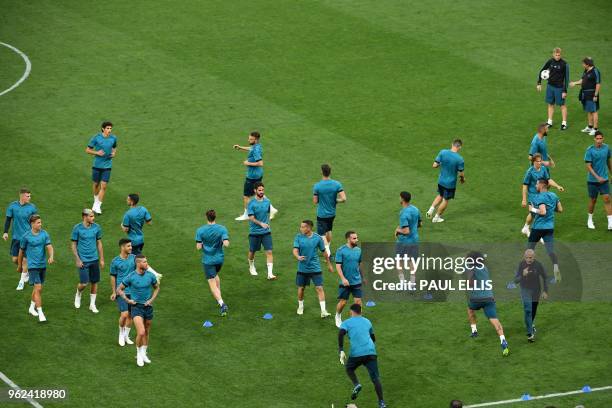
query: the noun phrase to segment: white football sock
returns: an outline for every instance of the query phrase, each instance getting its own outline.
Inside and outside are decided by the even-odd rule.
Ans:
[[[254,260],[254,259],[252,260],[248,260],[249,266],[250,268],[254,268],[255,267]]]
[[[273,276],[273,263],[267,263],[268,276],[270,277]]]
[[[38,307],[36,308],[37,312],[42,313],[42,307]]]
[[[124,335],[125,337],[129,337],[130,327],[126,326],[125,328],[124,326]]]
[[[341,319],[341,314],[340,313],[336,313],[335,316],[336,318]]]
[[[500,335],[502,336],[499,336],[500,340],[500,343],[503,343],[504,340],[506,340],[504,335]]]
[[[562,125],[567,125],[567,121],[563,120],[565,121],[562,121]]]
[[[320,302],[320,307],[322,312],[325,312],[326,310],[326,301],[320,301],[319,304]]]
[[[148,347],[147,345],[143,345],[142,347],[141,345],[141,349],[142,353],[146,355],[147,351],[147,347]]]
[[[30,308],[34,309],[35,307],[35,302],[33,301],[31,301]]]
[[[142,350],[143,346],[139,346],[135,347],[137,348],[137,355],[142,355]]]
[[[433,206],[431,206],[428,211],[428,213],[433,213],[435,211],[435,207]]]
[[[28,280],[28,272],[22,272],[21,275],[20,281],[23,282],[27,282]]]
[[[589,213],[588,215],[588,219],[589,221],[593,221],[593,214]]]
[[[470,327],[471,325],[471,329],[472,333],[477,332],[477,325],[475,324],[471,324]]]
[[[547,122],[550,126],[551,125],[553,124],[553,120],[550,118],[548,118]]]
[[[125,331],[124,327],[120,326],[119,327],[119,335],[121,336],[125,336]]]
[[[304,300],[298,300],[298,306],[301,308],[305,307],[304,306]]]
[[[529,228],[529,224],[526,223],[526,225],[525,223],[523,228],[529,229],[527,228]]]
[[[612,215],[608,215],[607,217],[608,223],[608,225],[612,225]]]
[[[90,297],[90,306],[95,306],[96,296],[96,294],[91,294]]]
[[[224,303],[221,297],[218,301],[219,306],[222,306]]]

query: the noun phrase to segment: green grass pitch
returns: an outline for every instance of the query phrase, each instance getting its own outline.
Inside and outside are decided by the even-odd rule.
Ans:
[[[603,75],[601,126],[605,132],[612,120],[606,82],[611,68],[612,8],[609,2],[455,1],[416,2],[411,0],[181,1],[27,2],[8,0],[0,8],[0,40],[23,50],[32,61],[32,74],[21,86],[0,98],[0,206],[3,211],[22,185],[30,186],[56,250],[56,264],[50,267],[42,301],[50,324],[40,325],[27,314],[29,291],[15,292],[18,277],[2,243],[0,261],[0,370],[22,387],[56,387],[69,389],[69,401],[43,406],[114,407],[177,406],[290,408],[343,406],[351,386],[337,360],[334,320],[320,320],[314,290],[307,291],[305,315],[295,316],[295,263],[291,255],[292,240],[302,219],[315,217],[310,194],[322,162],[329,162],[348,193],[348,203],[339,207],[334,248],[345,230],[357,229],[363,242],[391,241],[399,209],[398,191],[409,189],[415,205],[425,212],[434,195],[437,172],[431,169],[432,158],[456,136],[463,138],[467,183],[460,187],[442,225],[424,224],[420,237],[427,242],[520,242],[524,211],[520,206],[520,192],[529,144],[537,124],[547,118],[543,97],[534,90],[537,71],[555,45],[562,47],[574,81],[581,74],[580,59],[591,54]],[[526,392],[537,395],[611,384],[610,303],[553,303],[542,305],[537,318],[541,333],[536,344],[526,344],[521,307],[518,300],[497,305],[512,350],[509,358],[502,359],[495,333],[479,314],[481,338],[471,341],[463,303],[382,303],[366,312],[376,328],[383,386],[389,407],[445,407],[453,397],[472,403],[516,398]],[[151,264],[165,276],[156,306],[149,354],[154,363],[142,369],[134,363],[134,349],[116,345],[117,308],[109,299],[108,267],[104,268],[96,315],[71,307],[77,276],[69,248],[70,228],[80,221],[80,209],[91,204],[90,157],[83,152],[88,139],[106,119],[114,121],[119,143],[103,214],[97,219],[103,228],[107,264],[115,254],[127,193],[139,192],[155,223],[145,229],[146,249]],[[558,165],[551,174],[567,191],[560,196],[566,211],[557,218],[556,238],[562,242],[611,242],[600,203],[596,213],[597,231],[587,232],[584,151],[592,139],[579,132],[586,119],[573,90],[568,95],[570,130],[560,133],[558,115],[548,146]],[[266,192],[280,212],[273,224],[276,283],[249,276],[246,259],[247,226],[232,219],[240,213],[245,154],[230,149],[255,128],[263,133]],[[204,281],[193,237],[207,207],[216,209],[232,240],[222,274],[223,297],[231,307],[229,317],[222,319]],[[516,404],[524,407],[567,406],[612,407],[612,391],[580,396]],[[0,47],[0,92],[22,76],[23,61],[6,47]],[[375,407],[375,396],[365,371],[358,371],[365,388],[357,403],[361,407]],[[327,273],[328,310],[335,301],[335,280]],[[212,329],[201,328],[204,319],[215,322]],[[262,254],[256,260],[260,273],[265,267]],[[265,312],[274,313],[271,322],[260,318]]]

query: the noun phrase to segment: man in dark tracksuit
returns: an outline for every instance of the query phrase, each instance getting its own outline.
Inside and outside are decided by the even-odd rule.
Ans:
[[[553,124],[554,105],[561,106],[562,118],[561,130],[567,130],[567,107],[565,104],[567,93],[567,89],[569,82],[569,65],[561,57],[561,48],[554,48],[552,56],[544,65],[541,69],[538,75],[537,86],[537,90],[541,92],[542,71],[549,70],[549,77],[547,81],[546,95],[545,100],[548,105],[548,116],[547,123],[550,128]]]
[[[531,249],[527,249],[524,254],[524,258],[519,265],[516,272],[514,282],[520,283],[521,289],[521,295],[524,311],[524,318],[527,331],[528,341],[535,342],[535,329],[534,322],[540,298],[547,299],[548,295],[547,275],[542,264],[535,259],[535,252]]]
[[[570,82],[570,86],[581,85],[581,90],[579,96],[579,100],[582,102],[584,110],[587,114],[587,126],[582,131],[583,133],[587,133],[591,136],[594,136],[598,129],[599,94],[601,85],[601,77],[599,69],[594,66],[594,60],[590,57],[585,57],[582,62],[584,70],[582,77],[579,81]]]

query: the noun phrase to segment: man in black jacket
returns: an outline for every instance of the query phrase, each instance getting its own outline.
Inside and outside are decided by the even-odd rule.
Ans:
[[[521,294],[524,310],[524,316],[528,339],[529,342],[535,342],[535,330],[534,321],[535,319],[540,297],[545,300],[548,298],[548,291],[547,276],[542,264],[535,259],[535,252],[531,249],[526,249],[523,259],[519,265],[516,272],[514,282],[520,283],[521,289]]]
[[[569,65],[561,57],[561,48],[556,47],[553,51],[552,56],[544,65],[539,72],[537,83],[537,90],[541,91],[542,72],[548,70],[549,74],[547,81],[546,95],[545,100],[548,105],[548,118],[547,123],[550,128],[553,123],[554,106],[557,105],[561,107],[562,119],[561,130],[567,130],[567,107],[565,104],[567,93],[567,89],[569,82]]]

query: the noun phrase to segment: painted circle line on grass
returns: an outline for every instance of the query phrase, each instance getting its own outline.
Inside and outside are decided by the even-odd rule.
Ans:
[[[0,41],[0,44],[10,49],[18,54],[22,57],[26,64],[26,68],[22,76],[17,82],[7,89],[1,92],[0,91],[0,96],[1,96],[9,92],[18,87],[21,83],[25,81],[29,75],[31,70],[31,63],[27,55],[18,49],[9,44]]]

